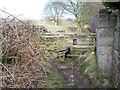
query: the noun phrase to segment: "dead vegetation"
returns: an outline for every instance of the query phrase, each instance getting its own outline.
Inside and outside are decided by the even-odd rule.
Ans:
[[[47,69],[51,67],[50,66],[48,62],[53,58],[52,54],[49,54],[45,48],[41,48],[39,45],[43,42],[40,36],[36,36],[37,31],[34,29],[32,27],[29,23],[25,22],[24,22],[13,16],[9,14],[10,16],[6,17],[8,18],[2,19],[0,21],[0,29],[2,33],[0,37],[0,38],[2,42],[2,60],[0,63],[1,68],[2,66],[3,82],[2,80],[3,87],[12,88],[42,88],[47,86]]]

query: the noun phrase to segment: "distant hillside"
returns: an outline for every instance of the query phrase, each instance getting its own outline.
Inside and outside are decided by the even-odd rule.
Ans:
[[[43,20],[31,20],[31,22],[35,25],[42,25],[46,27],[48,31],[53,32],[51,33],[56,33],[57,31],[62,30],[67,31],[69,33],[75,33],[76,29],[77,29],[77,25],[76,25],[75,21],[69,18],[65,20],[62,20],[61,24],[59,26],[55,26],[54,23],[55,22]]]

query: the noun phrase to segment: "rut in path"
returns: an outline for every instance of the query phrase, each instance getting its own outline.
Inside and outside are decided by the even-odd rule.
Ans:
[[[85,73],[80,73],[79,70],[80,61],[79,60],[75,60],[71,61],[72,60],[65,62],[61,62],[57,61],[51,62],[51,64],[58,73],[64,80],[63,79],[64,87],[67,88],[90,88],[93,86],[91,86],[89,78],[87,77]]]

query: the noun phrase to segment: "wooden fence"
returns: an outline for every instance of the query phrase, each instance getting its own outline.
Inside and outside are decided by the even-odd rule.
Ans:
[[[74,42],[73,38],[71,38],[70,37],[75,35],[67,35],[67,34],[62,36],[58,34],[59,35],[56,35],[48,33],[49,34],[45,34],[41,36],[43,37],[45,42],[49,44],[50,47],[50,45],[53,46],[59,50],[55,50],[60,52],[56,53],[59,55],[57,56],[64,56],[66,51],[66,48],[69,47],[75,50],[77,50],[81,51],[82,54],[84,52],[91,48],[94,48],[96,45],[96,37],[95,33],[84,35],[80,36],[76,36],[74,37],[79,40],[76,41],[78,41],[75,45]],[[58,46],[57,42],[62,40],[65,39],[66,40],[68,44],[66,46],[68,47],[59,49],[57,48]],[[70,38],[72,41],[73,42],[68,42],[70,41]],[[85,37],[82,37],[83,36]]]

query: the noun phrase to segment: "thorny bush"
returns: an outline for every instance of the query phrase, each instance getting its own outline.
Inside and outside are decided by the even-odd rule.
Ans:
[[[24,21],[21,21],[13,16],[11,20],[11,16],[10,16],[5,19],[1,19],[0,22],[0,30],[2,31],[1,38],[0,38],[2,41],[2,62],[0,62],[0,66],[2,66],[3,79],[2,84],[3,82],[3,87],[6,87],[11,88],[9,87],[16,88],[41,88],[46,87],[47,77],[47,73],[46,75],[47,69],[46,71],[47,67],[50,67],[49,63],[48,63],[50,59],[51,59],[55,56],[50,55],[45,48],[41,48],[39,45],[43,42],[41,38],[35,34],[39,31],[37,31],[28,23]]]

